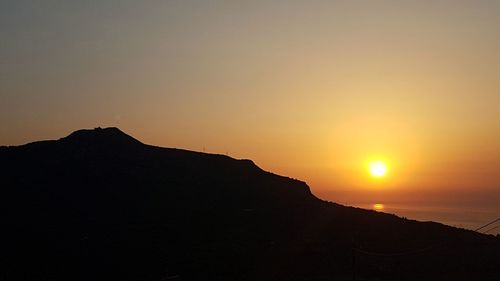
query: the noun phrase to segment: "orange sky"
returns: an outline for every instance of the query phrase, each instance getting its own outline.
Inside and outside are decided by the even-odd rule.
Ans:
[[[500,200],[500,47],[500,1],[453,1],[444,1],[304,1],[184,1],[167,3],[126,1],[104,1],[97,3],[63,3],[48,1],[27,4],[21,1],[5,2],[0,10],[0,28],[4,44],[0,44],[0,145],[13,145],[41,139],[59,138],[79,128],[117,126],[145,143],[225,154],[238,158],[249,158],[265,169],[305,181],[322,197],[347,203],[366,198],[417,198],[410,194],[439,194],[442,199],[451,191],[466,194],[458,199],[467,199],[471,193],[489,194]],[[366,162],[375,158],[386,159],[391,171],[385,179],[375,182],[367,173]]]

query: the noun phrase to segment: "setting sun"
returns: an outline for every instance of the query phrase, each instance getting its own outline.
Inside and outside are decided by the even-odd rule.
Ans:
[[[369,164],[369,170],[370,174],[374,177],[384,177],[387,173],[387,165],[382,161],[374,161]]]

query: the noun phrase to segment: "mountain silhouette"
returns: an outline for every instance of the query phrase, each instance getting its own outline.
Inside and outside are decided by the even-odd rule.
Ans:
[[[498,280],[500,273],[500,240],[496,237],[431,222],[419,222],[383,213],[345,206],[321,200],[313,195],[306,183],[262,170],[250,160],[239,160],[226,156],[146,145],[116,128],[80,130],[58,140],[36,142],[20,146],[0,147],[1,188],[0,195],[2,231],[1,240],[0,280],[354,280]]]

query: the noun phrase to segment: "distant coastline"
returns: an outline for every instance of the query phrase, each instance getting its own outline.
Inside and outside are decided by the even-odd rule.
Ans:
[[[380,211],[397,215],[401,217],[406,217],[421,221],[434,221],[460,228],[464,228],[473,230],[496,218],[500,213],[500,206],[496,206],[486,205],[480,208],[476,206],[459,205],[453,206],[446,206],[435,204],[427,204],[423,205],[411,204],[402,204],[378,202],[372,204],[357,202],[346,202],[347,205],[368,209],[374,209],[373,204],[384,204],[384,209]],[[500,227],[488,233],[489,234],[500,234]]]

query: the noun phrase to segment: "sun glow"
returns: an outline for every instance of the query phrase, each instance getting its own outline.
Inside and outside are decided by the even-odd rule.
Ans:
[[[372,176],[378,178],[386,176],[386,175],[388,171],[387,165],[382,161],[378,160],[380,161],[374,161],[369,163],[369,171]]]

